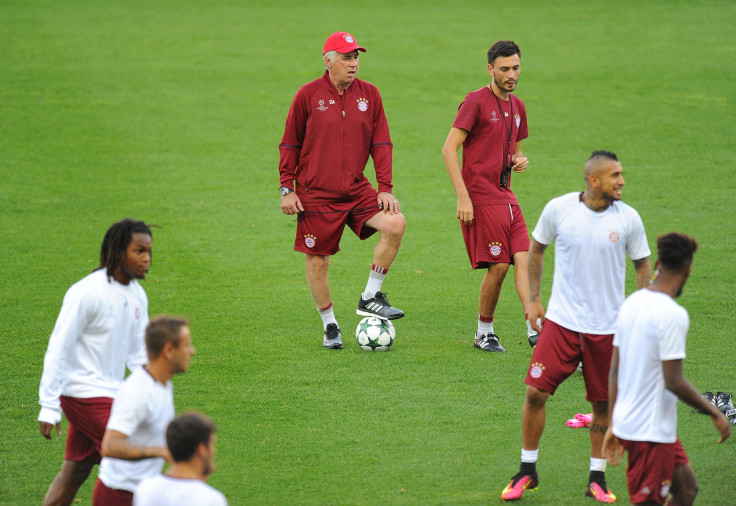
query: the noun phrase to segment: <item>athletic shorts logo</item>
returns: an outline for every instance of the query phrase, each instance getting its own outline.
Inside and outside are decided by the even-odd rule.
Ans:
[[[358,109],[362,112],[363,112],[367,111],[368,107],[368,99],[364,98],[359,98],[357,101],[358,105]]]
[[[311,249],[312,248],[316,245],[316,237],[310,234],[308,234],[304,236],[304,242],[307,247]]]
[[[668,494],[670,490],[671,482],[671,481],[667,480],[662,482],[660,492],[660,497],[665,498]]]
[[[540,378],[543,374],[545,368],[542,363],[537,362],[531,363],[530,374],[531,377],[536,379]]]
[[[317,110],[324,111],[328,110],[328,107],[324,106],[324,100],[319,100],[319,105],[317,108]]]
[[[519,114],[515,114],[514,118],[515,118],[516,127],[519,128],[520,126],[521,119]]]
[[[496,257],[500,255],[502,251],[501,243],[495,242],[493,242],[489,244],[489,250],[490,254],[494,257]]]
[[[134,313],[134,315],[136,319],[140,319],[141,314],[141,310],[140,307],[136,307]]]
[[[609,240],[613,243],[617,243],[620,239],[621,238],[620,233],[617,229],[612,229],[609,234]]]

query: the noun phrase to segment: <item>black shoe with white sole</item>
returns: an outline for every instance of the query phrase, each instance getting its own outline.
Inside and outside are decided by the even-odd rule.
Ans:
[[[327,349],[343,349],[343,344],[341,338],[341,333],[339,327],[335,323],[331,323],[327,325],[324,335],[323,342],[323,347]]]
[[[378,291],[372,299],[364,300],[361,295],[358,303],[357,314],[363,316],[375,316],[381,319],[388,320],[393,320],[401,318],[404,316],[404,312],[391,306],[386,297],[385,293]]]

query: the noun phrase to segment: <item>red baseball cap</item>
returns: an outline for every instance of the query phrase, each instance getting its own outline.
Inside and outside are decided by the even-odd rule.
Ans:
[[[358,45],[352,35],[346,32],[336,32],[327,37],[323,50],[323,55],[330,51],[335,51],[339,53],[349,53],[355,50],[366,52],[366,49]]]

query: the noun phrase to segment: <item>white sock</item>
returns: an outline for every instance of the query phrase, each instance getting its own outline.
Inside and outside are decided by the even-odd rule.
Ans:
[[[539,450],[538,449],[534,450],[526,450],[522,448],[521,453],[521,462],[536,463],[538,458],[538,454]]]
[[[375,296],[376,292],[380,291],[383,282],[386,276],[388,269],[374,264],[371,269],[366,287],[362,297],[363,300],[369,300]]]
[[[590,471],[596,471],[605,472],[606,470],[606,465],[607,461],[605,458],[601,459],[591,457],[590,462]]]
[[[478,320],[478,326],[477,335],[484,335],[490,333],[494,333],[494,331],[493,322],[484,322],[480,320],[480,317]]]
[[[324,330],[326,330],[328,324],[332,323],[337,324],[336,318],[335,317],[332,302],[328,307],[322,310],[317,309],[322,319],[323,323]]]

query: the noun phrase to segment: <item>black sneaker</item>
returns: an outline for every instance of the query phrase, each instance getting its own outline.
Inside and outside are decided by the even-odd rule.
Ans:
[[[528,334],[528,341],[531,347],[531,348],[535,348],[539,339],[539,333],[537,332],[532,333],[534,334]]]
[[[732,401],[732,394],[724,392],[717,392],[715,399],[715,403],[719,410],[724,413],[730,410],[734,409]]]
[[[375,316],[381,319],[388,320],[393,320],[401,318],[404,316],[404,312],[391,306],[386,297],[385,293],[378,291],[372,299],[364,300],[361,295],[358,303],[357,314],[363,316]]]
[[[341,332],[337,324],[331,323],[327,325],[324,335],[323,342],[323,347],[327,349],[343,349],[343,344],[341,338]]]
[[[478,335],[476,334],[474,341],[474,346],[484,351],[494,352],[498,352],[502,353],[506,351],[500,344],[498,336],[492,333],[486,333],[488,334]]]

